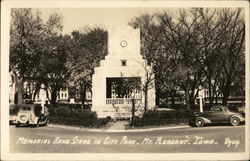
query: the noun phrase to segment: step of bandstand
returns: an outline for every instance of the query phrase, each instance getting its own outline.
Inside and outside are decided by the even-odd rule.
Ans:
[[[116,120],[129,120],[131,117],[131,113],[125,112],[116,112],[115,117]]]

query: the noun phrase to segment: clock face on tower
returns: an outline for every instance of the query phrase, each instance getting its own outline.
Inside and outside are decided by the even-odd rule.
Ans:
[[[123,39],[120,43],[120,44],[122,47],[126,47],[127,46],[127,42],[124,40]]]

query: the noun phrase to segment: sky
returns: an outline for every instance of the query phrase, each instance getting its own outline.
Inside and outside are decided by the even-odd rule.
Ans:
[[[41,11],[44,18],[45,19],[47,19],[49,15],[55,12],[61,14],[63,17],[63,34],[69,34],[74,30],[78,30],[85,27],[85,26],[94,27],[101,27],[105,29],[117,27],[121,27],[125,26],[133,19],[138,16],[143,14],[144,13],[150,13],[148,14],[165,11],[175,14],[175,13],[179,10],[175,8],[171,9],[163,8],[64,8],[66,9],[58,8],[48,8],[44,9],[40,8],[39,10]]]

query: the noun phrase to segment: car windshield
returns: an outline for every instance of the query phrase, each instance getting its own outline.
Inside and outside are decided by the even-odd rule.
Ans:
[[[26,106],[22,106],[21,109],[26,111],[30,111],[31,109],[31,107]]]
[[[223,110],[226,112],[230,111],[225,107],[223,107]]]
[[[219,107],[215,107],[210,110],[213,112],[219,112],[224,111]]]
[[[212,110],[209,111],[216,112],[228,112],[229,111],[226,107],[222,106],[216,106],[210,109]]]

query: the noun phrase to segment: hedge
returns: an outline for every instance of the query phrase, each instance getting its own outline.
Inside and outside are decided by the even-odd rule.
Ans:
[[[61,124],[66,125],[73,125],[87,127],[100,127],[106,125],[110,120],[110,118],[97,118],[97,116],[96,112],[93,112],[89,110],[84,110],[80,109],[74,110],[68,107],[59,107],[55,108],[51,107],[49,108],[50,116],[50,122],[53,123]]]
[[[188,111],[162,111],[152,110],[148,110],[143,114],[142,118],[136,117],[135,117],[133,125],[137,127],[148,126],[155,126],[163,125],[182,124],[187,124],[189,119],[193,113]]]

